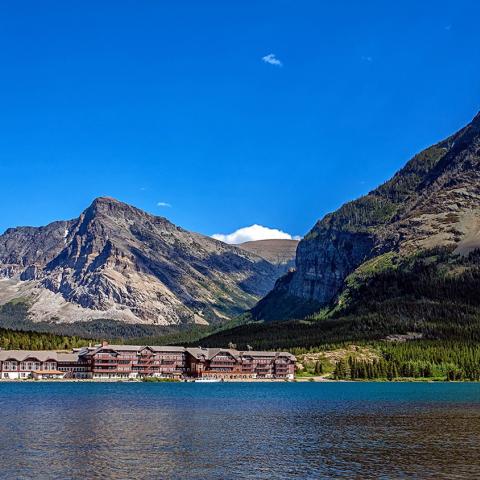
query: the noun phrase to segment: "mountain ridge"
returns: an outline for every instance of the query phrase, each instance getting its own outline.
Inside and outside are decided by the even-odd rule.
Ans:
[[[53,222],[43,227],[20,227],[7,229],[0,237],[0,297],[0,303],[22,298],[29,302],[29,316],[35,321],[71,322],[103,319],[162,325],[222,322],[250,307],[273,286],[274,281],[281,273],[277,266],[245,250],[178,227],[165,218],[151,215],[137,208],[109,197],[99,197],[75,219]]]
[[[346,278],[365,262],[388,252],[396,252],[404,256],[412,255],[417,251],[440,247],[446,247],[457,253],[467,254],[480,246],[480,112],[472,121],[458,132],[417,154],[389,180],[359,199],[347,203],[320,219],[299,244],[295,261],[296,269],[288,278],[279,280],[273,290],[252,309],[253,318],[267,320],[282,320],[303,317],[335,302],[345,285]]]

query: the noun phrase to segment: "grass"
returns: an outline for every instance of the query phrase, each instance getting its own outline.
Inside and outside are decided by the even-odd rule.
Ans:
[[[180,380],[172,378],[151,377],[150,377],[145,377],[141,380],[144,382],[149,383],[172,383],[179,382]]]

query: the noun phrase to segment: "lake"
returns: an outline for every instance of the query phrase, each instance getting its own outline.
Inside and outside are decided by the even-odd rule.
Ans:
[[[0,477],[7,479],[262,479],[380,478],[465,479],[480,478],[480,384],[454,383],[233,383],[202,384],[182,383],[159,384],[138,383],[0,383]]]

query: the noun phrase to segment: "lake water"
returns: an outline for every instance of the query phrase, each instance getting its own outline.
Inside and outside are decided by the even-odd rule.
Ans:
[[[265,479],[377,478],[468,479],[480,478],[480,384],[336,383],[228,383],[221,384],[68,383],[0,383],[0,477],[7,479]]]

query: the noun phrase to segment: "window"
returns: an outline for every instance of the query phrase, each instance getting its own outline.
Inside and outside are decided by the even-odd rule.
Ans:
[[[14,371],[17,370],[17,366],[18,366],[16,361],[7,361],[4,364],[5,371],[6,370]]]

